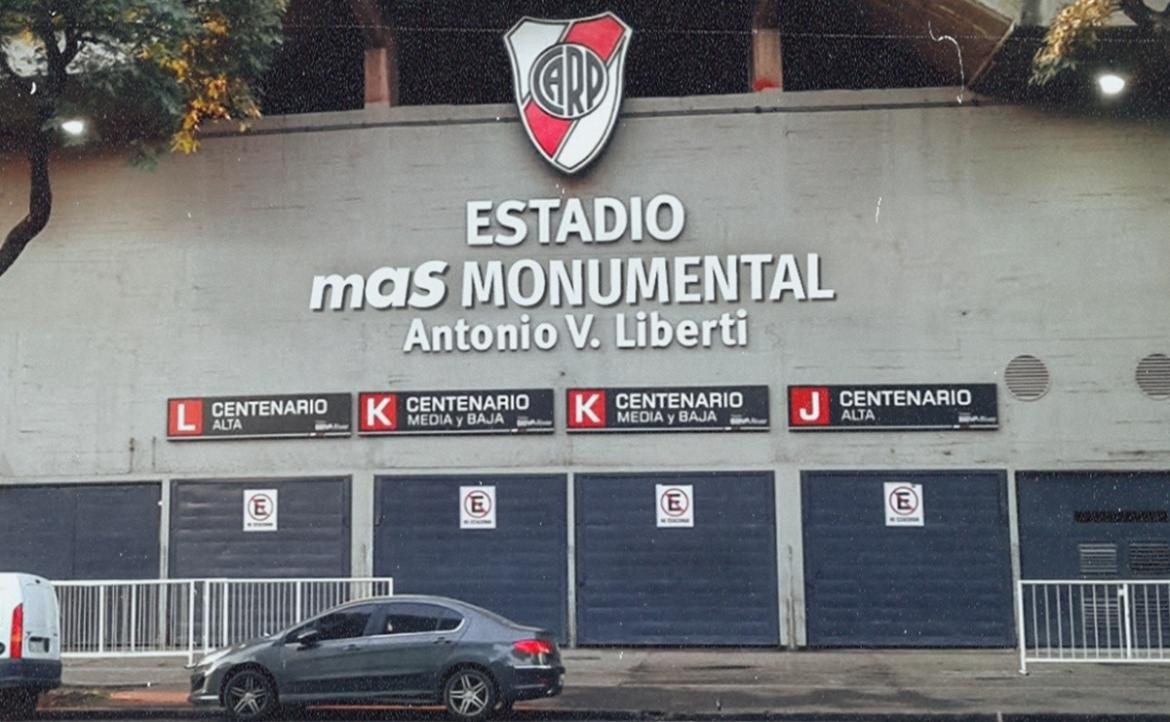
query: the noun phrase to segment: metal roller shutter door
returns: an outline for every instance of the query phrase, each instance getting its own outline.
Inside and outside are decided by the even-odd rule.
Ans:
[[[1061,473],[1017,473],[1021,566],[1021,575],[1023,579],[1162,578],[1170,577],[1170,520],[1170,473]]]
[[[773,475],[762,473],[682,473],[678,474],[600,474],[576,476],[578,640],[582,644],[709,645],[779,645],[778,603]],[[658,528],[655,484],[693,485],[694,528]]]
[[[0,570],[33,572],[50,579],[156,579],[159,573],[160,486],[156,483],[140,484],[24,486],[0,487],[0,546]]]
[[[811,646],[919,647],[923,646],[1002,647],[1014,644],[1010,554],[1005,475],[1001,472],[806,472],[802,477],[807,634]],[[885,519],[884,482],[921,483],[925,516],[923,527],[886,527]]]
[[[170,566],[172,578],[287,578],[348,577],[350,570],[350,492],[347,478],[243,481],[180,481],[174,483],[172,498]],[[275,489],[278,493],[278,530],[271,532],[243,532],[243,493],[249,489]]]
[[[379,477],[376,488],[377,522],[374,559],[376,574],[394,577],[397,592],[449,596],[493,610],[522,624],[543,627],[565,640],[567,633],[567,576],[566,477],[562,475],[537,476]],[[496,529],[460,529],[459,486],[494,485],[496,487]]]
[[[1170,577],[1170,473],[1131,472],[1034,472],[1017,474],[1021,564],[1021,577],[1030,580],[1164,580]],[[1138,654],[1158,654],[1170,637],[1170,600],[1163,583],[1135,583],[1123,594],[1113,584],[1061,585],[1026,588],[1023,601],[1029,646],[1078,647],[1092,655],[1092,648],[1113,649],[1123,655],[1124,621],[1127,614],[1131,621],[1129,638]]]

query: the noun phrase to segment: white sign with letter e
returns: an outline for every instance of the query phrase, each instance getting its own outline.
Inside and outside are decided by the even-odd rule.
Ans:
[[[264,490],[244,490],[243,495],[243,532],[273,532],[278,530],[278,492],[274,489],[266,489]]]
[[[496,529],[496,486],[461,486],[459,491],[460,507],[460,529]]]
[[[884,482],[884,498],[885,522],[886,526],[911,526],[920,527],[924,526],[924,502],[922,485],[904,482]]]
[[[656,484],[655,501],[657,516],[657,527],[671,527],[694,528],[694,502],[693,485]]]

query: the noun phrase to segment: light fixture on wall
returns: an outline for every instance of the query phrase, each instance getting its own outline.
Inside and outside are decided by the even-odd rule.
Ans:
[[[1126,78],[1119,74],[1114,72],[1102,72],[1097,77],[1098,88],[1103,95],[1107,97],[1113,97],[1122,93],[1127,88],[1127,82]]]
[[[62,131],[71,136],[78,137],[82,135],[86,129],[86,124],[84,120],[79,118],[72,118],[61,123],[61,127]]]

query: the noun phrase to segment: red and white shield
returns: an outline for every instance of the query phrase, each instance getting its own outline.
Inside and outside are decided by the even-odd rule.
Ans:
[[[622,96],[624,62],[632,32],[631,28],[611,12],[573,20],[550,20],[523,18],[504,36],[513,68],[515,94],[522,122],[531,140],[545,159],[565,173],[575,173],[590,163],[601,152],[615,125]]]

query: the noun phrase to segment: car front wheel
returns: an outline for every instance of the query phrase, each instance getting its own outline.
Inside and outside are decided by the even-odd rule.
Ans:
[[[242,722],[253,722],[267,718],[273,714],[277,705],[277,694],[275,686],[269,677],[258,670],[252,669],[245,669],[232,675],[225,684],[224,705],[228,714],[232,719]]]
[[[477,722],[488,717],[496,706],[496,692],[493,680],[485,672],[472,668],[465,668],[456,671],[448,680],[444,688],[443,700],[450,717],[461,722]]]

